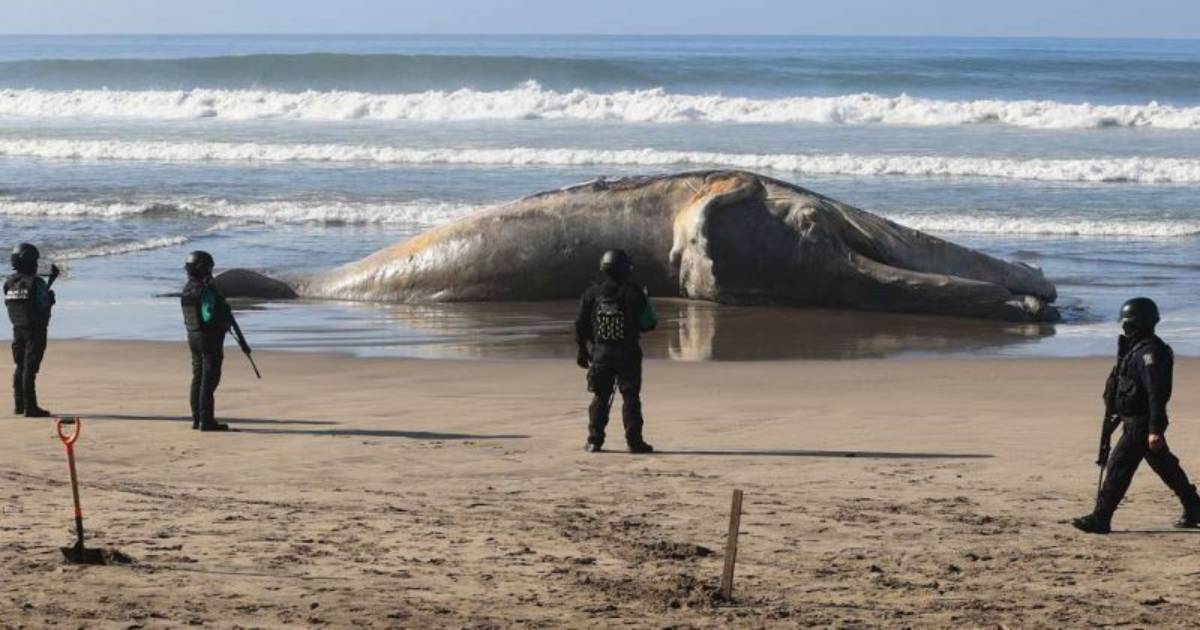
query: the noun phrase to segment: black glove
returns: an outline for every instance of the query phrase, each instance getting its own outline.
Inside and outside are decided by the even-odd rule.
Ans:
[[[591,357],[590,353],[585,346],[580,346],[578,350],[576,362],[580,368],[587,369],[590,367]]]
[[[61,273],[59,268],[56,264],[52,264],[50,268],[50,272],[49,276],[51,281],[57,278]]]

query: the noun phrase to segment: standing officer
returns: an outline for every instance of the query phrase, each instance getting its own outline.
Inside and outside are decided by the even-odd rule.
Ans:
[[[1183,516],[1174,525],[1179,528],[1194,528],[1200,525],[1200,497],[1175,456],[1170,452],[1164,435],[1168,425],[1167,406],[1172,390],[1174,356],[1171,348],[1154,333],[1160,318],[1157,305],[1149,298],[1133,298],[1121,307],[1120,320],[1124,334],[1119,345],[1121,349],[1114,372],[1116,388],[1107,388],[1108,401],[1123,425],[1122,434],[1107,463],[1106,475],[1098,495],[1093,513],[1074,519],[1071,524],[1085,532],[1105,535],[1111,531],[1111,518],[1129,487],[1138,466],[1144,458],[1153,470],[1178,497],[1184,508]]]
[[[184,267],[189,280],[182,290],[181,301],[184,321],[187,332],[192,364],[192,378],[190,396],[193,428],[202,431],[228,431],[228,425],[215,421],[214,395],[221,378],[224,339],[232,323],[231,308],[213,285],[214,260],[208,252],[194,251],[188,255]]]
[[[28,243],[21,243],[12,250],[11,263],[15,273],[7,277],[4,283],[5,302],[9,318],[13,326],[12,354],[15,365],[13,377],[14,414],[33,418],[50,417],[50,412],[38,406],[35,383],[46,348],[48,328],[55,296],[50,287],[59,274],[59,267],[52,265],[49,284],[37,275],[37,271],[40,254],[36,247]]]
[[[622,415],[627,446],[631,453],[651,453],[654,449],[642,438],[643,421],[640,397],[643,355],[639,343],[640,333],[653,330],[657,325],[657,317],[643,287],[628,280],[633,268],[632,259],[624,250],[608,250],[601,259],[600,268],[606,277],[603,281],[589,288],[582,297],[576,321],[577,365],[587,370],[588,389],[594,394],[589,409],[589,435],[584,449],[588,452],[600,452],[603,446],[615,384],[623,396]]]

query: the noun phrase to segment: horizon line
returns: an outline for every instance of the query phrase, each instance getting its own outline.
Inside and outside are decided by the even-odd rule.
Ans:
[[[189,32],[165,32],[0,32],[0,37],[155,37],[280,36],[358,36],[379,37],[383,36],[456,37],[613,37],[649,38],[693,37],[830,38],[897,38],[962,39],[1077,40],[1174,41],[1187,42],[1200,41],[1200,37],[1136,35],[1017,35],[889,33],[858,34],[752,33],[707,32],[665,33],[552,32],[403,32],[315,31],[291,31],[269,32],[265,31]]]

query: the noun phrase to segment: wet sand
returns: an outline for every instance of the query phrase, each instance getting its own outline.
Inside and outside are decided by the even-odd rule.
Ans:
[[[231,347],[219,407],[240,432],[205,435],[189,431],[186,415],[187,356],[182,344],[53,341],[41,381],[46,406],[86,418],[78,453],[89,542],[133,557],[131,566],[64,567],[56,547],[70,543],[70,498],[62,449],[48,422],[3,417],[4,448],[0,466],[0,627],[398,627],[974,627],[1191,626],[1200,611],[1200,534],[1165,529],[1179,512],[1173,496],[1143,469],[1108,538],[1079,535],[1062,521],[1089,508],[1097,473],[1093,461],[1105,360],[920,359],[843,361],[696,363],[650,361],[646,368],[647,437],[661,452],[653,456],[582,453],[586,396],[581,372],[565,361],[430,361],[264,352],[257,356],[266,379],[258,383]],[[1200,361],[1180,360],[1170,442],[1187,468],[1200,472]],[[734,603],[715,602],[730,491],[747,493]],[[619,420],[613,420],[609,446],[621,446]]]
[[[1112,323],[1104,324],[1102,341],[1097,342],[1097,326],[1085,324],[1042,325],[928,316],[783,307],[721,305],[709,302],[678,299],[654,299],[660,319],[659,329],[642,340],[647,358],[686,361],[732,361],[884,358],[902,356],[1101,356],[1113,352]],[[257,348],[315,352],[337,352],[355,356],[434,359],[574,359],[573,326],[577,308],[576,301],[406,304],[359,303],[307,300],[276,302],[233,300],[238,317]],[[59,338],[123,341],[177,341],[179,336],[178,299],[158,298],[138,303],[138,309],[110,299],[100,288],[88,287],[78,301],[65,301],[56,309],[53,334]],[[1189,354],[1189,346],[1175,346],[1181,354]]]

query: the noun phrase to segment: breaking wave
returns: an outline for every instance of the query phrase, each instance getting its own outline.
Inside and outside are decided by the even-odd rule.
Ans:
[[[217,219],[216,223],[204,230],[205,234],[252,224],[399,224],[433,227],[497,205],[493,204],[467,204],[430,200],[388,203],[332,201],[325,202],[311,201],[300,202],[272,201],[237,203],[224,200],[179,200],[158,203],[22,201],[0,199],[0,216],[121,219],[128,218],[195,216]],[[928,232],[1029,235],[1076,237],[1176,238],[1200,235],[1200,220],[1134,219],[1094,219],[1076,216],[1046,217],[981,215],[961,213],[929,214],[901,211],[876,211],[889,219],[912,228]],[[188,242],[190,237],[172,236],[144,241],[108,243],[78,249],[58,256],[66,259],[120,254],[172,246]]]
[[[1030,100],[944,100],[865,93],[828,97],[757,98],[673,93],[661,88],[602,92],[579,89],[555,91],[531,81],[509,90],[483,91],[470,88],[382,94],[354,91],[309,91],[287,92],[247,89],[148,90],[144,91],[0,89],[0,117],[53,118],[196,119],[258,120],[265,119],[307,120],[456,121],[483,120],[562,120],[649,123],[709,122],[718,123],[791,123],[857,125],[942,126],[996,124],[1035,129],[1089,129],[1120,127],[1200,130],[1200,107],[1176,107],[1153,102],[1135,105],[1100,105]]]
[[[1082,217],[1021,217],[953,215],[894,214],[882,213],[888,218],[896,222],[921,231],[944,233],[964,233],[1032,236],[1158,238],[1190,237],[1200,235],[1200,221],[1136,220],[1093,219]]]
[[[289,144],[31,139],[27,140],[0,140],[0,155],[53,159],[173,161],[194,162],[214,161],[283,162],[365,162],[395,165],[450,165],[587,167],[600,166],[666,168],[716,167],[774,171],[806,175],[968,177],[1067,182],[1161,184],[1200,182],[1200,159],[1136,157],[1132,158],[1030,159],[905,155],[799,154],[754,154],[656,150],[652,149],[618,150],[572,148],[443,148],[433,149],[361,145],[313,144]]]
[[[223,200],[182,200],[166,202],[75,202],[8,200],[0,200],[0,216],[121,219],[126,218],[167,217],[187,215],[228,220],[217,225],[221,228],[235,226],[240,223],[295,224],[302,223],[351,224],[409,224],[432,226],[468,214],[485,206],[434,201],[417,201],[386,203],[356,203],[340,201],[305,201],[301,202],[279,201],[248,202],[242,203]]]
[[[172,247],[190,242],[191,238],[184,236],[172,236],[133,241],[124,241],[96,244],[53,252],[53,259],[63,261],[100,257],[113,256]]]

